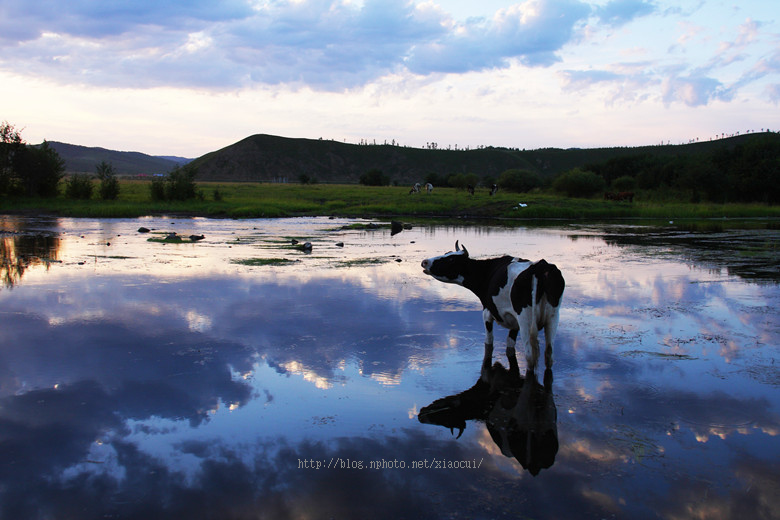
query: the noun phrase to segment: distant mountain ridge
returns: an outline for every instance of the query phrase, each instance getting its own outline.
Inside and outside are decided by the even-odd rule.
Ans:
[[[362,175],[373,169],[379,169],[393,181],[403,184],[423,182],[430,173],[445,177],[452,174],[469,173],[496,178],[504,171],[510,169],[524,169],[534,171],[546,179],[576,167],[602,163],[614,158],[644,154],[669,157],[708,153],[721,149],[731,149],[759,135],[774,140],[780,140],[779,133],[761,132],[687,144],[581,149],[564,149],[550,148],[531,150],[489,147],[465,150],[415,148],[392,145],[358,145],[329,140],[282,137],[264,134],[254,135],[193,160],[174,156],[152,156],[138,152],[123,152],[48,141],[66,162],[66,171],[94,173],[96,165],[103,161],[111,163],[119,175],[165,174],[177,166],[191,162],[198,169],[197,180],[209,181],[298,182],[302,176],[328,183],[357,183]]]
[[[188,163],[191,159],[173,156],[153,156],[138,152],[116,151],[98,147],[89,147],[53,141],[46,141],[56,151],[65,162],[65,170],[70,173],[95,173],[96,167],[102,161],[112,164],[117,174],[122,175],[140,175],[145,174],[150,175],[167,173],[177,166]]]
[[[460,173],[473,173],[481,177],[489,176],[495,178],[507,169],[525,169],[537,172],[544,178],[550,178],[561,172],[591,164],[602,163],[614,158],[645,154],[661,156],[682,156],[711,152],[717,149],[735,147],[760,133],[751,133],[733,137],[687,144],[584,149],[560,149],[552,148],[528,150],[489,147],[467,150],[422,149],[390,145],[356,145],[327,140],[288,138],[262,134],[250,136],[238,142],[194,160],[192,164],[198,167],[198,180],[231,181],[297,182],[303,174],[320,182],[337,183],[358,183],[361,175],[372,169],[379,169],[393,181],[403,184],[422,182],[430,174],[444,176]],[[763,132],[768,138],[780,139],[780,134]]]

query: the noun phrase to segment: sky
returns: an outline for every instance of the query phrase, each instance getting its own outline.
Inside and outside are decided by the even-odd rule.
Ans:
[[[780,127],[780,8],[771,0],[680,1],[652,0],[529,0],[522,2],[487,0],[67,0],[0,0],[0,120],[12,124],[29,144],[48,140],[160,155],[199,156],[259,133],[298,138],[329,139],[350,143],[394,143],[410,147],[469,148],[496,146],[524,149],[676,144]]]

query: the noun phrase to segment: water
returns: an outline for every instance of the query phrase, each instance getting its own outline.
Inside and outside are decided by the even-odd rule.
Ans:
[[[500,518],[772,518],[780,508],[780,416],[778,232],[772,230],[693,232],[669,225],[659,227],[571,224],[532,228],[420,225],[401,233],[345,227],[361,221],[335,219],[223,220],[159,218],[112,220],[0,217],[0,518]],[[502,348],[506,332],[497,327],[492,383],[503,389],[501,400],[488,399],[478,386],[484,341],[479,303],[469,291],[424,276],[419,261],[453,249],[456,238],[477,258],[506,253],[555,263],[567,278],[551,382],[525,380],[523,357],[514,376]],[[197,243],[166,244],[147,241],[172,231],[206,236]],[[420,410],[436,402],[447,409],[419,420]],[[312,242],[310,254],[292,245],[292,239]]]

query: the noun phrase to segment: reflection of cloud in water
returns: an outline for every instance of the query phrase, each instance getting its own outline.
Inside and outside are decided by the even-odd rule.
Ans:
[[[196,332],[207,332],[212,326],[212,321],[210,317],[206,315],[201,314],[195,310],[191,310],[186,312],[186,319],[189,324],[189,330]]]
[[[87,230],[63,238],[59,254],[63,262],[47,270],[33,265],[13,290],[0,294],[0,517],[24,518],[78,511],[80,517],[357,517],[517,517],[688,517],[691,513],[750,518],[777,508],[776,480],[778,419],[776,355],[778,342],[777,289],[691,268],[668,255],[647,262],[637,254],[625,261],[623,247],[605,246],[598,234],[572,243],[561,230],[503,230],[487,233],[468,228],[423,228],[394,236],[322,232],[322,256],[278,269],[230,265],[229,259],[268,256],[259,246],[263,237],[298,235],[260,222],[191,220],[186,224],[208,237],[201,246],[173,247],[149,244],[132,232],[139,221],[116,221],[110,226],[74,220],[61,224],[68,233],[82,224]],[[457,237],[479,256],[508,252],[531,258],[548,257],[565,267],[567,286],[557,346],[555,398],[560,445],[554,466],[531,478],[500,451],[485,428],[477,424],[455,440],[446,429],[425,430],[415,417],[421,406],[470,386],[479,372],[483,335],[478,303],[466,290],[432,282],[420,274],[419,259],[451,249]],[[483,460],[479,471],[306,470],[298,467],[301,459],[416,460]],[[345,254],[368,258],[397,255],[403,262],[337,269],[328,266]],[[348,237],[346,254],[324,244],[333,236]],[[227,244],[232,230],[252,239],[245,245]],[[86,266],[75,262],[93,254]],[[504,357],[497,338],[497,360]],[[114,261],[101,255],[128,256]]]
[[[305,366],[299,361],[292,360],[280,365],[280,367],[289,372],[302,375],[304,380],[314,383],[317,388],[322,389],[327,389],[332,387],[332,382],[326,378],[318,375],[314,372],[305,368]]]

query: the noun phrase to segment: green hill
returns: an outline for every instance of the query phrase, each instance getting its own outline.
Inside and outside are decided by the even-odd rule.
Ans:
[[[780,134],[766,133],[743,135],[724,139],[681,145],[658,145],[654,146],[581,149],[558,149],[554,148],[527,150],[488,147],[474,150],[448,150],[411,148],[389,145],[355,145],[326,140],[298,139],[259,134],[248,137],[234,144],[196,159],[192,164],[198,168],[198,180],[231,181],[297,182],[302,174],[325,183],[357,183],[361,175],[372,169],[379,169],[393,181],[402,184],[422,182],[431,174],[445,177],[456,173],[473,173],[480,177],[496,177],[508,169],[527,169],[537,172],[544,178],[550,178],[563,171],[592,164],[599,164],[616,158],[645,155],[661,158],[689,156],[712,153],[718,150],[729,150],[760,134],[780,142]]]
[[[265,181],[284,180],[296,183],[301,175],[306,175],[321,182],[336,183],[358,183],[360,176],[372,169],[379,169],[396,181],[405,183],[422,181],[428,174],[476,173],[481,176],[488,175],[496,176],[506,169],[515,168],[532,168],[522,157],[510,150],[490,148],[469,151],[433,150],[386,145],[355,145],[326,140],[295,139],[264,135],[254,135],[227,147],[204,156],[194,161],[193,165],[198,167],[198,178],[204,180],[235,181]]]

